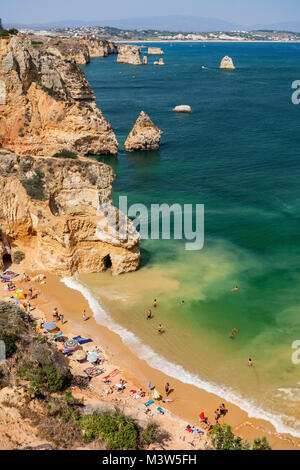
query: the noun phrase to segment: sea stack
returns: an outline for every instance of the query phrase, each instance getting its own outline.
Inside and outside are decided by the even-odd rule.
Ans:
[[[234,70],[235,68],[232,58],[228,56],[225,56],[222,60],[220,66],[221,69]]]
[[[191,106],[187,105],[179,105],[175,107],[172,111],[178,113],[191,113],[192,111]]]
[[[164,52],[161,48],[157,47],[149,47],[148,50],[148,54],[151,55],[163,55],[164,53]]]
[[[127,151],[142,150],[147,150],[158,149],[163,132],[156,126],[154,124],[148,115],[142,110],[136,122],[125,143],[125,148]]]
[[[120,63],[125,63],[131,65],[141,65],[142,63],[140,57],[140,49],[138,46],[132,45],[122,44],[118,46],[118,53],[117,62]]]
[[[163,58],[160,58],[159,61],[155,61],[154,64],[154,65],[163,66],[165,65]]]

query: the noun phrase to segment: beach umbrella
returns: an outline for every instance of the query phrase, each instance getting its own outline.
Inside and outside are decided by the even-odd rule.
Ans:
[[[93,352],[89,352],[87,358],[88,361],[92,363],[96,362],[98,358],[98,353],[91,351]]]
[[[21,300],[25,300],[25,296],[22,289],[16,289],[15,294],[15,298]]]
[[[64,343],[64,347],[65,351],[75,351],[78,347],[79,346],[77,341],[73,340],[69,340]]]
[[[159,392],[155,389],[154,388],[152,395],[155,400],[157,400],[161,398],[161,396]]]
[[[78,361],[82,361],[86,359],[87,355],[85,351],[83,350],[79,350],[75,351],[72,355],[74,359]]]
[[[58,331],[54,331],[50,333],[50,336],[54,338],[57,338],[63,335],[63,332],[59,330]]]
[[[44,328],[48,331],[52,331],[57,329],[57,327],[55,323],[51,322],[47,322],[43,324],[43,328]]]

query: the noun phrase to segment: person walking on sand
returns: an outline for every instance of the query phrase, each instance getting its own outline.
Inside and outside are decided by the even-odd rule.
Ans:
[[[86,312],[84,309],[83,313],[82,318],[83,316],[83,321],[86,321]]]
[[[220,413],[221,414],[219,415],[224,417],[226,415],[227,411],[224,403],[222,403],[219,408]]]
[[[63,325],[64,323],[64,316],[62,313],[60,316],[60,320]]]
[[[53,312],[52,316],[53,314],[53,319],[54,323],[56,321],[58,321],[59,317],[58,310],[57,308],[54,308]]]
[[[147,320],[152,318],[152,311],[149,309],[147,313]]]
[[[253,362],[251,358],[249,358],[248,362],[248,366],[251,367],[253,366]]]
[[[31,301],[32,299],[33,293],[33,289],[30,287],[28,291],[28,297]]]
[[[170,390],[170,384],[168,383],[166,383],[165,388],[165,392],[168,397]]]
[[[162,324],[159,324],[157,329],[158,333],[158,334],[162,334],[163,326]]]
[[[220,424],[218,422],[220,417],[220,413],[218,408],[216,411],[215,409],[214,415],[214,419],[215,417],[216,424]]]

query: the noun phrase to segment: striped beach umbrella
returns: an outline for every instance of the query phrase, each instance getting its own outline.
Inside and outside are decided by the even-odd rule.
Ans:
[[[74,359],[78,361],[82,361],[86,359],[87,355],[85,351],[83,350],[79,350],[75,351],[72,355]]]
[[[48,331],[52,331],[57,329],[57,327],[55,323],[51,322],[47,322],[43,324],[43,328],[44,328]]]
[[[64,347],[65,351],[75,351],[78,347],[79,345],[77,341],[73,340],[69,340],[64,343]]]

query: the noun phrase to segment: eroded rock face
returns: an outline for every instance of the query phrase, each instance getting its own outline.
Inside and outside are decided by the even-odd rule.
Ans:
[[[125,148],[127,151],[140,150],[145,150],[158,149],[163,132],[156,126],[154,124],[148,115],[142,110],[136,122],[125,143]]]
[[[50,156],[65,149],[84,155],[117,154],[118,143],[110,125],[96,106],[94,94],[85,77],[80,67],[49,52],[44,53],[33,47],[30,40],[25,36],[19,35],[8,39],[0,38],[0,79],[5,89],[0,96],[5,95],[5,100],[0,99],[0,147],[10,148],[20,155],[43,155]]]
[[[25,260],[32,262],[32,266],[61,275],[69,275],[79,272],[101,272],[111,265],[112,273],[119,274],[136,270],[139,265],[140,254],[139,247],[140,237],[131,222],[112,205],[112,184],[116,175],[108,165],[87,159],[77,160],[61,158],[21,157],[3,150],[0,153],[0,190],[2,196],[0,202],[0,225],[1,231],[0,254],[0,266],[3,267],[3,255],[19,250],[25,253]],[[120,226],[124,229],[120,234],[118,227]]]
[[[139,46],[122,44],[118,46],[118,55],[117,62],[120,63],[124,63],[132,65],[141,65],[142,63],[140,57],[140,50]]]
[[[106,57],[109,55],[118,53],[118,47],[112,42],[105,40],[81,40],[81,43],[87,46],[89,51],[90,57]]]
[[[225,69],[234,70],[235,68],[232,58],[228,57],[230,56],[225,56],[222,60],[220,66],[221,69]]]
[[[52,54],[80,65],[85,65],[90,63],[90,55],[88,46],[78,40],[74,39],[69,39],[53,40],[45,42],[42,48],[42,52]]]

